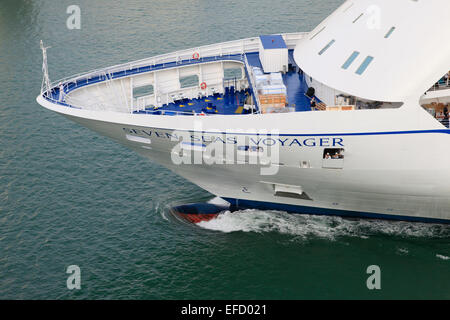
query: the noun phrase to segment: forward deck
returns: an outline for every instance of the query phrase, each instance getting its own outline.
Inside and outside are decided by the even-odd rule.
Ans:
[[[255,89],[250,82],[249,87],[244,89],[237,90],[237,82],[241,80],[235,78],[226,80],[224,86],[224,93],[215,93],[211,95],[191,99],[187,98],[174,98],[172,102],[163,105],[159,107],[153,105],[147,106],[141,110],[134,111],[135,114],[172,115],[194,115],[198,114],[207,115],[221,114],[226,115],[245,114],[258,112],[258,110],[245,107],[251,104],[248,100],[252,95]],[[297,67],[293,58],[293,50],[289,50],[289,62],[294,68],[283,75],[283,82],[287,89],[287,99],[288,103],[287,107],[294,111],[311,111],[311,97],[306,96],[308,86],[302,73],[297,72]],[[262,68],[258,52],[245,53],[245,60],[249,64],[245,67],[246,74],[249,74],[248,67],[255,67]],[[316,96],[315,100],[320,101]]]
[[[250,68],[256,66],[260,67],[258,48],[258,37],[228,42],[181,51],[108,68],[96,70],[88,73],[57,81],[42,88],[42,94],[44,98],[52,102],[63,106],[82,109],[123,112],[138,114],[191,115],[202,114],[235,114],[256,113],[260,112],[258,95],[251,74]],[[302,74],[298,73],[296,66],[283,75],[283,83],[287,87],[288,105],[294,111],[305,111],[310,110],[310,98],[305,96],[307,85]],[[182,88],[178,85],[169,86],[158,78],[174,70],[178,73],[175,83],[180,81],[180,73],[198,66],[200,78],[207,78],[203,81],[208,84],[208,88],[204,89],[199,85],[187,88]],[[242,65],[242,78],[226,79],[221,75],[211,80],[211,76],[201,70],[221,65],[221,69],[213,72],[220,74],[229,64]],[[293,51],[296,44],[306,33],[283,34],[289,49],[289,63],[294,66]],[[134,97],[133,90],[138,86],[151,83],[153,91],[146,96]],[[147,75],[154,78],[147,83],[142,82],[142,78]],[[174,79],[163,79],[167,82],[174,81]]]

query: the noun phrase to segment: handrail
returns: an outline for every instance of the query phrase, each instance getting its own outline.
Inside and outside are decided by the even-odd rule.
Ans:
[[[189,59],[194,59],[193,54],[198,51],[200,60],[204,57],[223,56],[237,54],[242,54],[248,52],[257,51],[259,47],[258,37],[254,37],[213,44],[173,52],[159,55],[134,61],[103,68],[96,69],[89,71],[80,73],[57,80],[51,83],[51,88],[61,83],[76,81],[82,78],[88,78],[101,75],[105,73],[113,73],[118,71],[129,70],[149,65],[153,65],[168,63],[172,63],[183,59],[183,57]],[[288,48],[293,49],[299,40],[309,33],[307,32],[299,32],[297,33],[290,33],[282,34],[284,37]]]
[[[139,60],[77,74],[55,81],[50,84],[50,89],[41,91],[41,95],[47,92],[46,98],[55,103],[65,105],[70,107],[79,108],[76,105],[84,106],[84,109],[98,110],[123,111],[123,107],[116,105],[105,104],[97,101],[80,101],[69,94],[65,95],[65,100],[61,101],[54,98],[51,93],[53,89],[60,84],[66,87],[71,83],[75,83],[75,87],[79,87],[77,82],[84,81],[83,85],[89,85],[89,80],[97,82],[112,79],[115,73],[117,78],[124,76],[116,73],[125,72],[125,76],[130,75],[126,72],[132,70],[137,73],[147,72],[148,67],[162,66],[164,69],[164,64],[177,64],[181,61],[195,63],[204,61],[208,62],[212,59],[225,58],[240,55],[242,60],[246,65],[246,70],[252,75],[248,74],[248,80],[252,84],[256,104],[259,106],[259,98],[253,78],[253,72],[244,53],[255,52],[259,51],[259,42],[257,37],[242,39],[177,51]],[[298,41],[309,33],[302,32],[296,33],[282,34],[289,49],[294,49]],[[168,111],[171,113],[192,115],[192,113],[172,111]],[[143,71],[138,69],[146,67]]]
[[[194,112],[190,112],[173,110],[158,110],[161,108],[156,108],[158,109],[150,110],[144,110],[134,111],[133,114],[136,113],[143,113],[152,115],[153,114],[156,112],[161,112],[160,116],[161,115],[171,115],[169,116],[177,115],[196,116],[206,116],[210,115],[206,113],[204,114],[202,114]]]
[[[177,115],[198,116],[206,116],[211,115],[207,113],[203,114],[202,114],[194,112],[189,112],[173,110],[157,110],[160,108],[158,108],[154,110],[137,110],[133,111],[133,113],[137,112],[139,113],[152,114],[155,112],[160,111],[162,116],[163,115]],[[51,98],[48,97],[47,99],[56,104],[60,104],[69,107],[77,109],[82,109],[71,103],[71,102],[75,100],[75,101],[78,100],[74,98],[70,98],[69,97],[70,101],[64,101],[58,100]],[[106,108],[104,104],[100,103],[96,103],[95,105],[101,106],[104,110],[113,111],[110,107]],[[98,109],[92,109],[95,110],[103,110],[100,108],[96,108]]]
[[[436,91],[450,89],[450,76],[446,78],[448,79],[443,78],[436,82],[427,92],[434,91]]]
[[[245,57],[245,61],[246,67],[248,74],[248,81],[250,82],[252,89],[253,95],[256,101],[255,102],[258,111],[259,109],[260,111],[260,106],[261,106],[257,89],[254,79],[254,77],[253,70],[249,64],[247,57],[246,55]]]

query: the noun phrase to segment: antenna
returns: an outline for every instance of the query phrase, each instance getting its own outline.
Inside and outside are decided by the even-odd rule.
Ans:
[[[50,85],[50,81],[48,72],[47,57],[47,49],[51,47],[45,47],[42,40],[40,40],[40,47],[42,51],[43,57],[42,72],[43,70],[43,78],[41,86],[41,94],[45,92],[46,90],[49,94],[51,88]],[[44,86],[47,89],[45,90],[44,91]]]

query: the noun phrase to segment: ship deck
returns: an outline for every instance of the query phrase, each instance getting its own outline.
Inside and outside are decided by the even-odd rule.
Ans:
[[[50,83],[48,77],[43,84],[41,92],[43,98],[55,104],[71,108],[99,111],[108,111],[138,114],[163,115],[233,115],[251,113],[265,113],[260,104],[267,106],[265,101],[261,103],[259,95],[266,99],[268,95],[256,89],[254,67],[262,68],[259,53],[259,37],[255,37],[210,45],[174,52],[80,74]],[[295,45],[308,33],[283,34],[288,50],[289,68],[282,76],[286,98],[282,101],[287,108],[276,112],[311,111],[310,98],[306,96],[308,86],[293,57]],[[181,82],[181,77],[185,78],[193,74],[197,74],[199,84],[191,86]],[[223,71],[234,68],[241,68],[241,75],[229,80],[230,75],[224,76]],[[143,87],[153,87],[145,90],[133,90]],[[177,68],[178,72],[170,71]],[[322,102],[316,97],[316,102]]]
[[[218,94],[201,98],[193,99],[185,99],[170,103],[158,108],[156,107],[149,107],[144,110],[135,111],[134,114],[173,115],[191,115],[204,113],[205,114],[226,114],[226,115],[247,113],[243,108],[245,97],[249,94],[248,90],[240,91],[241,92],[230,91],[224,94]]]
[[[236,92],[232,86],[230,90],[226,90],[224,94],[216,94],[204,97],[193,99],[184,99],[172,102],[159,107],[151,106],[139,111],[134,111],[134,114],[173,115],[188,115],[201,114],[210,115],[214,114],[231,115],[251,113],[251,111],[244,109],[244,103],[247,96],[251,94],[252,88]],[[303,74],[293,71],[283,74],[283,82],[287,89],[287,95],[288,107],[294,108],[296,112],[307,111],[311,111],[310,100],[306,95],[308,87]],[[262,68],[258,52],[245,53],[249,66]],[[296,66],[293,56],[293,50],[289,50],[289,63]],[[315,97],[316,100],[320,102],[319,98]]]
[[[271,94],[257,86],[253,68],[257,67],[263,69],[260,61],[259,50],[260,39],[255,37],[210,45],[178,51],[97,70],[73,76],[51,83],[48,78],[48,69],[44,61],[46,71],[41,91],[42,97],[51,103],[71,108],[98,111],[110,111],[124,113],[160,115],[233,115],[249,113],[266,113],[265,107],[272,104],[267,97]],[[297,112],[312,111],[310,98],[306,94],[310,77],[301,73],[294,59],[294,50],[299,40],[304,38],[308,33],[283,34],[288,51],[288,71],[282,75],[283,85],[281,102],[273,99],[273,105],[280,109],[272,112]],[[353,96],[340,94],[328,106],[315,96],[316,106],[315,110],[343,110],[342,105],[348,110],[382,108],[399,108],[403,103],[368,101]],[[447,92],[450,87],[449,74],[428,90],[424,99],[432,101],[439,99],[441,103],[443,97],[448,100]],[[242,69],[242,78],[233,80],[225,77],[224,72],[226,68],[231,69],[237,66]],[[194,74],[198,75],[198,84],[186,87],[181,85],[181,73],[186,77]],[[143,86],[152,86],[151,90],[143,94],[137,90]],[[320,96],[326,100],[326,95],[321,92]],[[260,101],[260,96],[264,96],[264,101]],[[280,104],[285,105],[286,109],[281,108]]]

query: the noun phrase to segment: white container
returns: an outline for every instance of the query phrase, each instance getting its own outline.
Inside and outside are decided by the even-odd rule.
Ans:
[[[275,73],[270,73],[270,78],[271,82],[276,81],[281,81],[281,82],[283,81],[282,74],[279,72]]]
[[[284,85],[283,78],[281,73],[271,73],[270,76],[270,84],[273,85]]]
[[[285,86],[283,85],[266,85],[261,88],[261,94],[265,94],[263,95],[270,94],[285,94],[286,96],[287,91]]]
[[[259,58],[265,73],[278,72],[287,72],[288,68],[288,49],[284,40],[281,35],[270,35],[268,36],[260,36],[259,53]]]
[[[264,75],[256,75],[254,76],[255,80],[255,82],[266,81],[266,82],[270,82],[270,78],[269,75],[262,74]]]
[[[264,74],[262,70],[261,69],[257,67],[253,67],[253,73],[255,76],[258,75],[262,75]]]
[[[257,88],[261,88],[262,87],[270,84],[270,80],[269,75],[255,75],[255,83]]]

